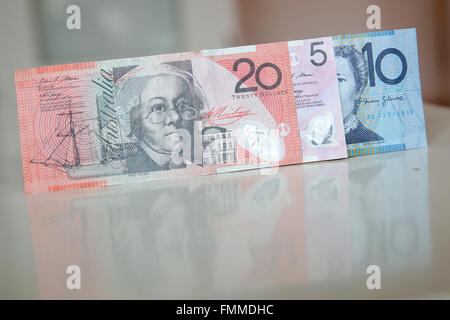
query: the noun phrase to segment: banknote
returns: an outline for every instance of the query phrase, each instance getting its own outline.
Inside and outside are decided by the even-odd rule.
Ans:
[[[27,193],[91,187],[175,177],[221,173],[231,171],[301,163],[305,161],[332,159],[346,157],[342,129],[336,73],[330,37],[302,42],[285,42],[144,57],[45,67],[16,71],[16,88],[25,191]],[[297,98],[298,90],[305,91]],[[299,125],[305,132],[301,136]]]
[[[415,29],[395,30],[337,36],[333,37],[335,57],[348,155],[352,156],[425,147],[427,146],[420,80],[416,35]]]
[[[303,162],[326,160],[346,157],[346,149],[341,147],[346,144],[343,125],[339,91],[336,75],[336,66],[334,58],[333,43],[330,37],[295,41],[289,41],[293,83],[301,138]]]

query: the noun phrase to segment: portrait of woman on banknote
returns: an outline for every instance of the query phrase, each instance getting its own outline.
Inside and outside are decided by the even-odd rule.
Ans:
[[[221,149],[216,152],[211,152],[210,148],[222,143],[229,138],[225,138],[221,135],[229,134],[225,128],[218,126],[203,127],[204,123],[201,121],[207,112],[208,108],[208,100],[202,89],[193,76],[191,62],[187,60],[164,63],[143,72],[138,72],[139,76],[131,75],[121,90],[120,96],[121,103],[127,105],[126,110],[128,120],[126,125],[129,138],[133,141],[137,152],[127,156],[127,163],[128,173],[148,172],[184,168],[189,163],[200,165],[223,162],[234,160],[234,150],[225,150]],[[193,149],[196,145],[200,146],[199,150]],[[195,139],[200,143],[194,143]]]
[[[153,74],[139,77],[139,89],[136,93],[139,102],[130,108],[128,113],[129,119],[129,137],[136,141],[136,145],[139,150],[138,155],[128,157],[128,172],[146,172],[182,168],[186,166],[186,161],[193,162],[194,152],[193,148],[195,120],[201,120],[201,115],[206,99],[194,82],[193,76],[178,65],[161,64],[156,70],[152,70]],[[174,157],[179,159],[174,162]]]
[[[336,60],[336,66],[344,124],[346,143],[351,144],[369,142],[382,142],[383,138],[373,131],[365,127],[356,116],[357,108],[357,103],[361,96],[363,90],[367,84],[368,76],[367,64],[363,55],[354,45],[342,45],[334,48]]]

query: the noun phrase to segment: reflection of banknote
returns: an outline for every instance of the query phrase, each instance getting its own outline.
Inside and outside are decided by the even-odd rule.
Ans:
[[[405,30],[384,31],[360,34],[354,34],[334,37],[334,46],[346,140],[349,156],[427,147],[420,82],[415,29],[404,29]]]
[[[121,186],[107,190],[68,190],[55,197],[50,194],[39,194],[27,195],[33,244],[36,261],[36,273],[42,285],[39,289],[40,298],[153,298],[211,296],[219,296],[224,293],[266,289],[279,285],[304,283],[306,273],[303,180],[297,167],[290,166],[272,176],[264,176],[254,171],[239,175],[201,177],[197,179],[167,180],[157,184]],[[83,273],[82,290],[67,290],[64,285],[66,274],[57,270],[64,270],[71,264],[79,265]],[[47,259],[50,254],[55,259]]]
[[[350,219],[349,210],[348,183],[348,162],[330,162],[313,164],[304,167],[305,195],[305,210],[307,254],[308,276],[309,282],[343,278],[349,275],[352,270],[352,251],[349,230],[349,223]]]
[[[362,270],[375,261],[380,261],[379,267],[383,270],[393,270],[403,273],[407,270],[424,268],[430,266],[431,256],[430,221],[428,199],[428,172],[427,153],[422,150],[416,150],[409,152],[402,152],[373,155],[369,162],[361,159],[349,162],[349,193],[351,200],[350,212],[351,220],[351,238],[353,267]],[[406,168],[414,168],[413,175],[410,170],[402,170]]]
[[[339,132],[338,98],[333,91],[336,86],[330,38],[316,40],[314,45],[307,43],[317,52],[316,56],[300,42],[283,42],[271,44],[146,57],[37,68],[15,72],[25,186],[26,193],[150,180],[158,178],[217,173],[258,167],[285,165],[308,161],[345,157],[345,146]],[[305,93],[320,95],[315,100],[324,102],[311,121],[312,111],[299,111],[299,116],[308,115],[301,124],[309,121],[312,145],[306,147],[303,155],[292,80],[290,52],[302,62],[295,66],[296,74],[311,73],[311,83]]]

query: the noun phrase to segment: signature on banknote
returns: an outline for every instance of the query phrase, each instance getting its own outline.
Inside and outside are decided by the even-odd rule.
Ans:
[[[214,107],[210,110],[206,116],[210,123],[214,125],[229,125],[234,123],[238,121],[247,116],[255,114],[256,113],[252,113],[250,109],[246,109],[241,106],[235,107],[228,105],[225,106],[218,107],[218,108]]]

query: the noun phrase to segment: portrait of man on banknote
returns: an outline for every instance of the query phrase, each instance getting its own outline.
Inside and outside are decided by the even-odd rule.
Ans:
[[[334,48],[336,60],[336,67],[343,115],[346,143],[351,144],[369,142],[382,142],[383,138],[373,131],[364,126],[357,117],[357,104],[366,85],[368,80],[368,68],[363,53],[358,50],[354,45],[342,45]]]
[[[194,130],[195,121],[200,120],[206,99],[191,74],[176,65],[162,64],[150,75],[139,77],[139,90],[136,94],[138,103],[130,108],[128,112],[129,124],[129,137],[133,139],[140,152],[137,156],[128,157],[128,172],[146,172],[182,168],[186,166],[186,162],[193,162],[194,152],[193,148]],[[174,161],[174,157],[179,157],[179,161]],[[185,151],[188,146],[189,152]]]

